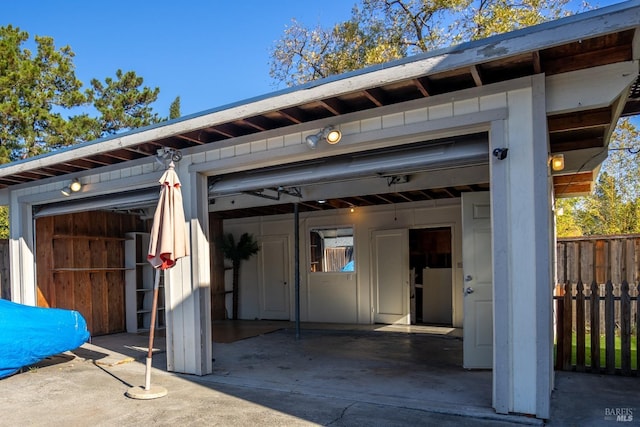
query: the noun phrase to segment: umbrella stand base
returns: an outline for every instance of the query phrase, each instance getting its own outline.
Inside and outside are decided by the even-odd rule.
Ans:
[[[135,399],[139,399],[146,400],[159,398],[167,395],[167,390],[163,387],[154,385],[147,390],[142,386],[130,388],[125,394],[128,397]]]

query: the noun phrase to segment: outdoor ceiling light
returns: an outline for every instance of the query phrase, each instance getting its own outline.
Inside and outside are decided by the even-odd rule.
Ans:
[[[77,178],[73,180],[70,185],[70,190],[73,192],[77,192],[81,190],[82,186],[81,182],[80,182]]]
[[[329,144],[337,144],[341,139],[341,133],[339,130],[331,128],[325,128],[325,132],[323,134],[326,140]]]
[[[81,190],[82,186],[81,182],[76,178],[70,183],[70,184],[62,189],[61,192],[64,196],[70,196],[72,193],[77,192]]]
[[[316,149],[318,142],[322,139],[326,140],[330,144],[337,144],[341,139],[341,132],[331,126],[327,126],[315,134],[307,136],[305,140],[307,144],[311,149]]]
[[[556,154],[551,157],[551,166],[553,171],[560,171],[564,170],[565,167],[564,156],[563,154]]]

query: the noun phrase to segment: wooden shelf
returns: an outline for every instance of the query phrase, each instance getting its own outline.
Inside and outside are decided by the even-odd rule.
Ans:
[[[128,268],[120,267],[106,268],[97,267],[75,268],[67,268],[61,267],[63,268],[54,268],[51,270],[55,273],[60,272],[99,272],[120,271],[124,271]]]
[[[125,275],[125,298],[127,330],[130,334],[149,330],[153,300],[153,294],[156,275],[159,274],[146,259],[150,236],[149,233],[133,232],[127,234],[125,245],[125,262],[132,267]],[[161,275],[159,284],[158,303],[156,321],[156,328],[165,328],[163,277]]]
[[[55,234],[51,237],[54,239],[76,239],[89,240],[100,241],[98,240],[107,241],[124,241],[129,239],[122,237],[115,237],[97,236],[75,235],[69,235]]]

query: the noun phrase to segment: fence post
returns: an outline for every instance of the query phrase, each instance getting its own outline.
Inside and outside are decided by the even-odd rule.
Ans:
[[[577,284],[576,301],[576,370],[580,372],[585,372],[585,305],[584,286],[582,280],[579,280]]]
[[[623,375],[630,375],[631,373],[631,323],[631,302],[629,292],[629,283],[625,280],[621,284],[620,307],[621,353],[621,367]]]
[[[606,284],[605,299],[605,369],[608,374],[615,374],[615,326],[614,305],[613,284],[609,279]]]
[[[563,343],[562,341],[563,349],[562,370],[571,370],[572,336],[572,286],[570,282],[565,282],[565,290],[563,298]]]
[[[594,280],[591,284],[590,303],[590,313],[591,317],[590,324],[590,330],[591,340],[590,344],[591,350],[591,371],[598,374],[600,370],[600,295],[598,283]]]
[[[564,301],[562,296],[564,295],[564,285],[558,285],[556,288],[558,292],[558,298],[555,299],[556,305],[556,349],[555,370],[562,370],[563,366],[564,354]]]
[[[640,282],[636,287],[636,373],[640,375]]]
[[[640,376],[640,282],[636,287],[636,373]]]

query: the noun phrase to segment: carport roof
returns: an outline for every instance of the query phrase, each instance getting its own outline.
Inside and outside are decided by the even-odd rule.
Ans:
[[[181,150],[204,145],[229,145],[234,139],[346,114],[542,73],[552,75],[637,59],[640,0],[634,0],[528,28],[419,55],[312,82],[166,122],[93,141],[82,143],[44,155],[0,166],[0,189],[70,174],[80,174],[89,170],[155,155],[160,148],[167,147]],[[568,153],[577,150],[605,147],[618,117],[640,114],[640,77],[622,102],[623,110],[612,105],[598,109],[548,117],[551,151]],[[556,184],[560,184],[564,194],[583,193],[589,189],[594,178],[593,173],[586,171],[571,177],[556,177]]]

